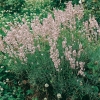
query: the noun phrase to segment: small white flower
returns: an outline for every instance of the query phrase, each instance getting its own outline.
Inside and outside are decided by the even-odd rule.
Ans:
[[[6,70],[5,72],[7,73],[9,71]]]
[[[79,0],[79,4],[83,3],[81,2],[83,1]]]
[[[4,66],[1,66],[1,68],[4,68]]]
[[[6,82],[3,82],[3,84],[6,84]]]
[[[42,56],[44,55],[42,54],[41,54]]]
[[[0,90],[3,91],[5,89],[1,88]]]
[[[46,96],[44,99],[45,100],[47,100]]]
[[[46,83],[45,86],[46,88],[49,87],[49,84]]]
[[[9,82],[9,79],[7,77],[6,82]]]
[[[57,98],[61,98],[61,94],[59,92],[57,95]]]

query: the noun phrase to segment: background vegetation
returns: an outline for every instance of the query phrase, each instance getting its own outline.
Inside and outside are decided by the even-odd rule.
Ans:
[[[83,4],[84,10],[84,14],[83,18],[79,21],[75,16],[76,24],[76,28],[77,29],[73,30],[68,27],[66,27],[62,24],[60,27],[60,35],[58,38],[56,48],[58,49],[59,53],[59,57],[57,57],[61,59],[61,64],[59,68],[60,69],[56,69],[52,60],[52,56],[50,59],[50,45],[45,38],[40,35],[38,39],[34,40],[35,46],[37,46],[36,50],[34,54],[28,53],[26,55],[28,63],[22,63],[22,61],[16,57],[14,56],[12,57],[8,54],[2,51],[0,53],[0,100],[66,100],[64,99],[71,100],[99,100],[100,98],[100,67],[99,69],[100,62],[99,64],[100,56],[99,58],[100,50],[100,42],[99,33],[100,29],[97,27],[93,27],[93,34],[88,34],[90,38],[86,38],[84,34],[86,33],[86,29],[85,31],[83,27],[84,27],[83,22],[88,21],[89,23],[89,18],[95,17],[98,23],[99,26],[100,22],[100,1],[98,0],[88,0],[86,1],[82,0],[81,3],[77,0],[72,0],[72,4],[75,5],[73,4]],[[53,19],[49,16],[51,14],[54,19],[55,19],[56,10],[57,11],[61,13],[66,10],[66,4],[70,0],[5,0],[1,0],[0,3],[0,37],[0,41],[6,37],[8,33],[14,29],[17,31],[18,26],[22,25],[22,26],[27,24],[28,29],[31,31],[27,31],[33,35],[36,28],[32,28],[32,23],[36,23],[35,27],[36,26],[45,24],[44,21],[47,17],[48,24],[46,23],[45,29]],[[75,68],[77,69],[70,68],[70,60],[66,60],[64,53],[68,48],[69,52],[72,46],[72,51],[76,50],[77,54],[79,50],[79,45],[81,42],[82,48],[80,49],[84,49],[85,50],[81,53],[79,59],[77,56],[75,59],[80,62],[85,62],[84,69],[84,75],[77,75],[78,71],[79,71],[80,67]],[[37,34],[43,30],[41,29],[37,29],[36,32]],[[63,48],[62,45],[63,41],[65,41],[65,47],[67,48]],[[27,28],[22,28],[21,32],[23,33]],[[40,46],[41,50],[39,50],[38,44],[40,44]],[[38,22],[34,22],[37,18]],[[91,32],[91,28],[87,30]],[[48,27],[50,28],[53,24],[52,24]],[[57,15],[61,17],[61,14]],[[74,41],[72,37],[72,35],[74,37]],[[56,44],[54,41],[52,42]],[[69,22],[70,23],[74,21]],[[80,33],[81,30],[81,35]],[[1,46],[1,41],[0,44]],[[14,62],[16,61],[17,63]]]

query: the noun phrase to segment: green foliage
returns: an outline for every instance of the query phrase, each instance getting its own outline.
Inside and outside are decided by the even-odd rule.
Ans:
[[[79,0],[51,0],[51,6],[54,7],[65,8],[66,6],[66,4],[68,1],[72,1],[73,4],[78,4],[79,2]]]
[[[10,13],[19,12],[20,11],[25,2],[25,0],[0,0],[0,5],[1,9],[5,10],[5,12],[12,12]]]

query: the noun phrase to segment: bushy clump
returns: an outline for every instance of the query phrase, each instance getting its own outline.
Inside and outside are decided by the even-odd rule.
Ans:
[[[37,96],[39,100],[43,99],[54,100],[67,100],[65,99],[74,100],[83,100],[81,99],[90,100],[96,100],[100,99],[99,95],[100,87],[99,80],[100,82],[99,75],[99,70],[100,72],[99,63],[100,57],[96,54],[100,54],[100,50],[98,49],[100,46],[99,42],[100,40],[100,28],[95,18],[90,16],[89,20],[83,22],[84,18],[84,10],[82,5],[73,6],[71,2],[68,2],[65,11],[57,10],[54,9],[54,15],[48,14],[48,17],[43,19],[44,20],[40,23],[39,19],[37,16],[30,24],[31,28],[28,27],[27,23],[23,18],[23,24],[18,24],[14,27],[10,27],[10,31],[4,30],[8,34],[4,37],[0,36],[0,51],[4,53],[9,55],[9,59],[11,59],[11,62],[9,63],[9,67],[13,71],[18,75],[26,75],[32,87],[33,90],[34,88],[34,93],[33,97]]]
[[[2,9],[6,12],[12,12],[10,13],[19,12],[20,11],[25,2],[25,0],[0,0],[0,9]]]

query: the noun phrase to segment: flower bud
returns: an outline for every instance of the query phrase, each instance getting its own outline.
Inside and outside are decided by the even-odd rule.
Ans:
[[[3,91],[5,89],[1,88],[0,90]]]
[[[49,84],[46,83],[45,86],[46,88],[49,87]]]
[[[82,49],[82,44],[80,42],[79,47],[79,49]]]
[[[4,66],[1,66],[1,68],[4,68]]]
[[[76,57],[76,50],[73,50],[73,56]]]
[[[9,79],[7,77],[6,82],[9,82]]]
[[[59,92],[57,95],[57,98],[61,98],[61,94]]]
[[[83,3],[81,2],[83,1],[79,0],[79,4]]]
[[[45,100],[47,100],[46,96],[44,99]]]

